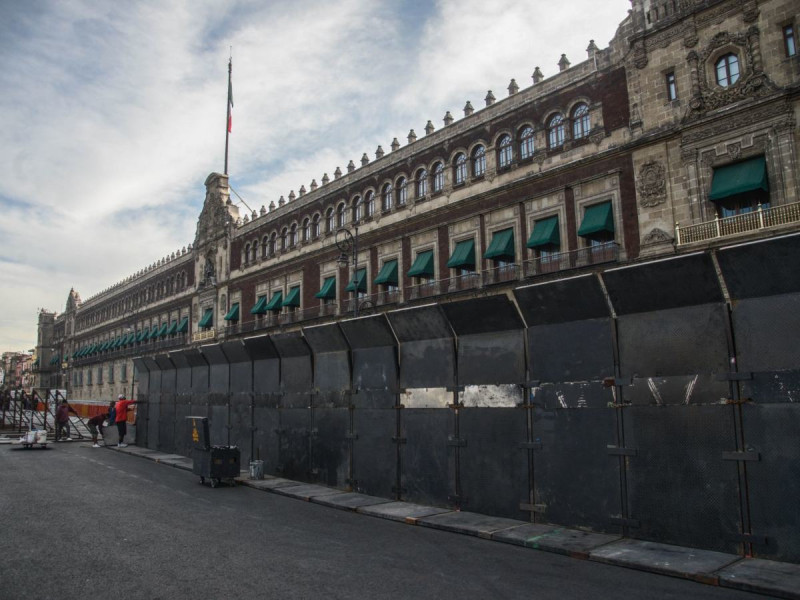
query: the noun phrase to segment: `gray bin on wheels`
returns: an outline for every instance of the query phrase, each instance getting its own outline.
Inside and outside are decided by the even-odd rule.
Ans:
[[[235,486],[235,477],[240,476],[240,449],[235,446],[211,446],[209,434],[208,417],[188,416],[189,423],[190,445],[192,449],[193,473],[199,476],[201,484],[208,478],[213,488],[223,481]]]

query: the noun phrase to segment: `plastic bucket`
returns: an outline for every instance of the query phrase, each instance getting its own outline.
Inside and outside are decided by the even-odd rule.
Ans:
[[[251,480],[259,480],[263,479],[264,475],[264,465],[263,461],[259,460],[254,460],[249,463],[249,474]]]

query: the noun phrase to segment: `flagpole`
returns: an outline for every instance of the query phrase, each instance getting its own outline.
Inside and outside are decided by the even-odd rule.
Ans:
[[[229,59],[228,71],[229,77],[228,86],[227,109],[226,127],[225,150],[225,155],[224,174],[228,176],[228,160],[229,138],[231,127],[231,115],[232,93],[232,55]]]

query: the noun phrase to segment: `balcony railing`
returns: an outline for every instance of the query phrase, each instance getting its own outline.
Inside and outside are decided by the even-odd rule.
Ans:
[[[216,335],[216,330],[213,328],[209,328],[209,329],[197,332],[192,335],[192,342],[198,342],[207,340],[214,339]]]
[[[800,202],[765,208],[759,203],[757,210],[728,217],[716,218],[712,221],[682,227],[677,223],[675,227],[675,239],[677,245],[683,245],[736,235],[800,222]]]

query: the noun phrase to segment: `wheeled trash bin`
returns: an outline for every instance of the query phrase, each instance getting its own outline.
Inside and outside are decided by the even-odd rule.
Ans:
[[[209,478],[211,486],[215,487],[223,481],[235,485],[235,477],[240,476],[240,449],[235,446],[214,446],[210,445],[208,417],[188,416],[192,450],[193,468],[193,473],[199,476],[201,484]]]

